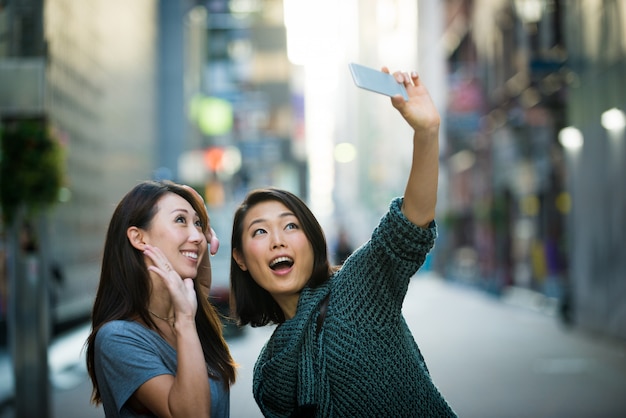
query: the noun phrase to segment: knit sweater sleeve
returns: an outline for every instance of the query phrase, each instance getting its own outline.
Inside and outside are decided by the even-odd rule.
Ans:
[[[368,242],[356,250],[333,279],[332,305],[337,315],[348,321],[363,325],[365,321],[382,325],[394,316],[401,315],[402,304],[411,278],[423,264],[426,256],[433,246],[437,234],[434,220],[427,229],[419,227],[408,220],[401,211],[403,198],[396,198],[391,203],[388,211],[381,219]]]

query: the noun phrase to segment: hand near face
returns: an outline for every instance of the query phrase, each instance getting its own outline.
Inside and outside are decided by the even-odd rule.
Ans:
[[[168,259],[160,249],[146,244],[144,254],[152,260],[153,264],[148,265],[148,270],[155,273],[161,277],[170,294],[177,318],[188,317],[193,320],[197,309],[197,303],[193,286],[193,280],[190,278],[182,278],[172,267]]]

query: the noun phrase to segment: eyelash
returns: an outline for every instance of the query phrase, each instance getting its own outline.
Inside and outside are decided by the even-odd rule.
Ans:
[[[200,228],[203,228],[203,224],[200,220],[196,220],[195,222],[194,220],[194,225],[195,225]],[[182,221],[186,223],[186,219],[185,217],[181,215],[176,218],[176,222]]]
[[[290,222],[285,225],[285,229],[299,229],[299,225],[294,222]],[[254,236],[259,235],[259,233],[264,232],[262,233],[267,233],[267,231],[265,229],[261,228],[254,230],[252,234]]]

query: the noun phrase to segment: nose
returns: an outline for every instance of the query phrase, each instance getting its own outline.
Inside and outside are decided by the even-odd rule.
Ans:
[[[281,234],[279,233],[275,233],[272,235],[272,239],[271,243],[272,249],[283,247],[285,247],[285,243],[283,238]]]
[[[197,243],[201,242],[202,238],[204,237],[203,232],[196,227],[191,225],[190,229],[190,233],[189,240],[191,242]]]

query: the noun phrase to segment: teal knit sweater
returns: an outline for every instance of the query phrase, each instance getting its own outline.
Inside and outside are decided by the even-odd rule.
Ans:
[[[260,354],[254,369],[253,391],[255,399],[265,417],[311,416],[322,417],[455,417],[454,413],[433,383],[421,353],[402,315],[402,305],[411,278],[423,263],[436,238],[436,227],[433,223],[430,229],[419,228],[406,219],[401,211],[402,198],[396,198],[367,243],[357,249],[338,272],[325,284],[316,288],[304,288],[301,294],[295,317],[278,326]],[[329,298],[327,313],[320,333],[315,332],[320,303],[328,294]]]

